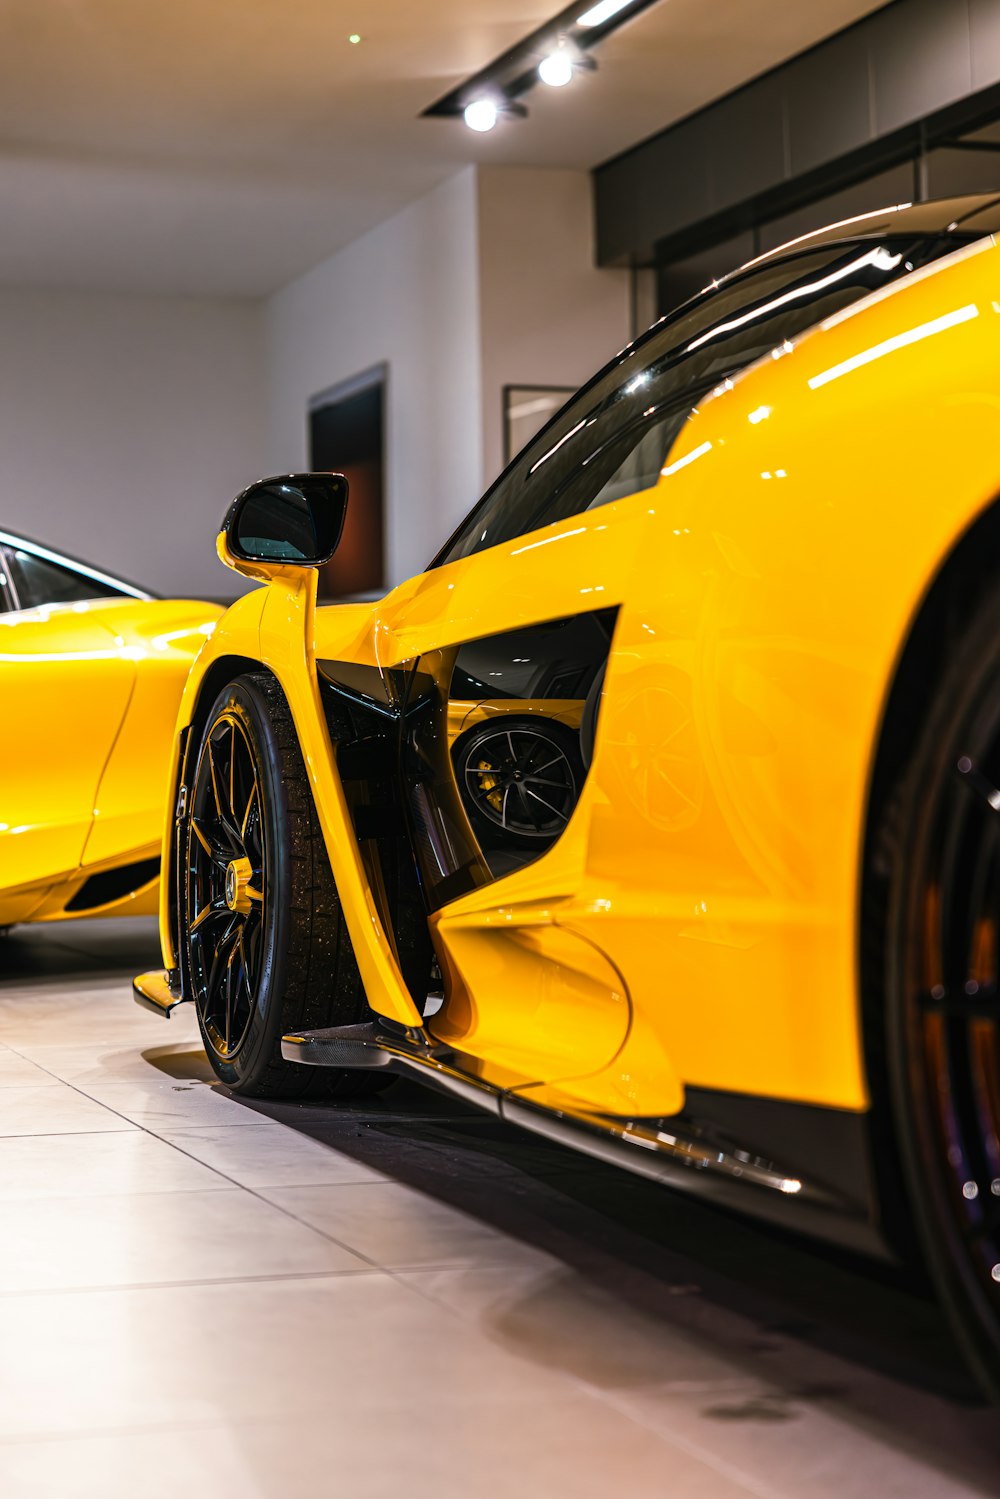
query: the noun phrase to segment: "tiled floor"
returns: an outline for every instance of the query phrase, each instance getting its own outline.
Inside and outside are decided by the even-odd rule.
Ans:
[[[243,1104],[212,1084],[189,1012],[166,1024],[131,1004],[129,975],[156,960],[152,925],[140,921],[18,931],[0,944],[0,1494],[5,1499],[177,1499],[293,1499],[312,1494],[348,1499],[608,1499],[876,1499],[941,1499],[1000,1494],[1000,1417],[977,1404],[934,1307],[887,1276],[745,1224],[517,1133],[407,1084],[360,1108]]]

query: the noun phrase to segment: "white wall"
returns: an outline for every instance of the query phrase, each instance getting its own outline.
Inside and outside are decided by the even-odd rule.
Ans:
[[[422,568],[502,466],[502,386],[506,383],[578,385],[618,351],[630,335],[628,273],[594,268],[591,184],[586,172],[469,167],[272,297],[267,308],[270,417],[267,466],[274,471],[305,466],[308,460],[307,410],[311,397],[378,364],[388,364],[386,456],[387,572],[391,584]]]
[[[225,594],[240,591],[240,581],[216,560],[214,534],[231,497],[260,473],[264,462],[264,388],[262,307],[251,301],[166,298],[82,292],[0,290],[0,524],[168,594]]]
[[[490,482],[502,468],[503,446],[502,387],[507,384],[577,387],[622,348],[630,337],[629,272],[595,267],[592,189],[588,173],[568,170],[481,167],[478,178],[479,273],[481,314],[484,482]]]
[[[386,409],[386,494],[387,578],[392,584],[423,567],[478,496],[482,469],[481,447],[475,169],[469,167],[271,297],[267,310],[269,399],[268,466],[273,472],[305,467],[308,460],[307,406],[312,396],[383,361],[389,366]]]
[[[469,167],[263,303],[246,300],[168,298],[95,292],[0,289],[0,523],[166,593],[232,594],[243,585],[214,558],[214,534],[231,496],[260,474],[304,467],[308,461],[307,413],[310,397],[383,361],[388,367],[386,454],[388,581],[395,582],[424,566],[501,466],[503,383],[577,384],[614,353],[627,337],[628,291],[626,275],[593,267],[590,186],[586,173]]]

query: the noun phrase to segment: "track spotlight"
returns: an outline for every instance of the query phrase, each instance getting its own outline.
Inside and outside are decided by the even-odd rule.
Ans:
[[[503,122],[528,113],[520,99],[541,82],[554,89],[565,89],[581,71],[597,69],[593,51],[621,26],[662,1],[658,0],[576,0],[475,74],[465,79],[423,112],[424,116],[463,118],[468,128],[487,134]]]
[[[543,58],[538,68],[539,77],[545,84],[556,88],[565,86],[571,82],[574,74],[573,58],[569,48],[562,44]]]
[[[467,126],[476,132],[485,133],[490,131],[495,127],[498,117],[498,110],[495,101],[489,98],[481,97],[470,102],[464,109],[464,119]]]

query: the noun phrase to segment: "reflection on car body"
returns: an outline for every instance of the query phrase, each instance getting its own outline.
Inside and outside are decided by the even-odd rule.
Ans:
[[[188,669],[223,610],[201,602],[159,600],[135,585],[11,532],[0,531],[0,673],[5,729],[0,744],[0,925],[94,915],[151,914],[157,909],[162,817],[174,717]]]
[[[522,1125],[676,1186],[874,1254],[902,1254],[918,1241],[971,1359],[990,1387],[1000,1391],[1000,971],[996,811],[1000,793],[1000,421],[998,200],[977,198],[888,210],[805,237],[734,272],[655,325],[587,384],[512,463],[427,569],[376,603],[317,607],[315,574],[345,499],[337,476],[287,476],[239,498],[218,541],[223,560],[269,585],[232,606],[191,673],[179,714],[162,915],[164,971],[137,979],[137,998],[163,1013],[192,1000],[216,1074],[242,1092],[358,1091],[395,1072],[418,1077]],[[298,511],[294,555],[259,496],[278,481]],[[240,516],[249,505],[269,531],[255,561],[239,552]]]

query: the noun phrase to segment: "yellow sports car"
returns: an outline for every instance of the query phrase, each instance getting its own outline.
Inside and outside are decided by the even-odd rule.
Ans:
[[[0,736],[0,928],[22,922],[74,917],[153,913],[157,908],[161,834],[175,715],[189,667],[223,610],[209,603],[159,600],[132,585],[19,536],[0,531],[0,699],[3,705],[3,732]]]
[[[264,480],[233,503],[218,544],[228,565],[267,584],[230,608],[194,668],[180,707],[162,905],[164,971],[137,979],[137,997],[159,1011],[191,999],[216,1074],[238,1092],[303,1093],[313,1080],[345,1093],[389,1072],[408,1072],[520,1124],[660,1180],[878,1254],[905,1253],[917,1238],[977,1369],[1000,1390],[1000,956],[1000,247],[1000,198],[887,209],[807,236],[743,267],[656,324],[583,388],[503,474],[425,572],[374,603],[316,607],[316,567],[336,548],[347,492],[335,474]]]

